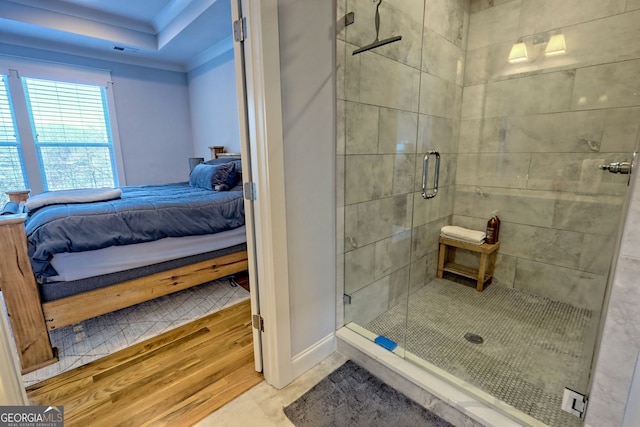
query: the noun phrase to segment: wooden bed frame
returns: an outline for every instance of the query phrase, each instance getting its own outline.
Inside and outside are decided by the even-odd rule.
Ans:
[[[146,301],[176,292],[220,278],[248,270],[247,251],[237,252],[213,259],[174,269],[48,302],[42,303],[37,284],[28,256],[26,234],[24,224],[27,215],[22,214],[0,216],[0,289],[3,294],[21,364],[23,374],[43,367],[58,361],[57,350],[52,347],[48,331],[72,324]]]

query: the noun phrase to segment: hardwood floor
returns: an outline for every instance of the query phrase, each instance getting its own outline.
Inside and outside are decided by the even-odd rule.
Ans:
[[[254,370],[250,304],[248,300],[81,367],[27,388],[28,398],[36,405],[64,405],[65,426],[191,426],[261,381],[263,376]]]

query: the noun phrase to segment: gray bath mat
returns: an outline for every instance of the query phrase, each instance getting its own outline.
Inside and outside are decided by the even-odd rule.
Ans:
[[[453,427],[453,425],[442,419],[406,397],[351,361],[347,362],[321,381],[304,395],[283,410],[295,427],[341,426],[339,427],[374,426],[415,427],[419,426],[438,427]]]

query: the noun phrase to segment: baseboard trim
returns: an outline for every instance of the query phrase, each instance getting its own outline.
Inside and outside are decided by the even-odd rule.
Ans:
[[[335,333],[331,333],[313,345],[293,357],[292,362],[293,378],[297,378],[329,356],[336,351],[337,345],[337,341]]]

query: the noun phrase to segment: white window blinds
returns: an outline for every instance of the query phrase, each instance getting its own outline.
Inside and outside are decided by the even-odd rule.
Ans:
[[[27,78],[23,78],[24,90],[34,134],[34,138],[41,162],[41,169],[45,190],[56,190],[74,188],[88,188],[111,187],[117,185],[114,161],[113,146],[108,116],[105,91],[105,87]]]

